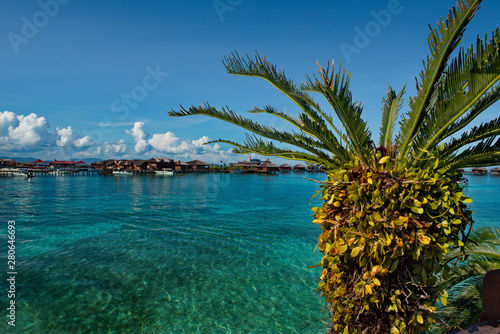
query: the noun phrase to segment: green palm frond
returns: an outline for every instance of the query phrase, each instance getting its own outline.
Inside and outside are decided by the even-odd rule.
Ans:
[[[168,113],[172,116],[205,115],[232,123],[264,137],[274,140],[292,145],[306,150],[315,155],[324,162],[328,161],[328,165],[333,165],[331,157],[325,152],[335,152],[335,148],[326,145],[324,141],[319,141],[296,132],[281,132],[271,127],[265,126],[236,114],[231,110],[224,108],[220,111],[208,104],[204,106],[192,107],[187,110],[183,108],[179,111],[172,111]],[[314,123],[310,125],[315,125]]]
[[[328,131],[324,131],[324,128],[313,121],[304,113],[299,113],[299,119],[296,119],[289,115],[278,111],[273,106],[265,106],[264,109],[255,108],[247,112],[252,113],[267,113],[280,118],[291,124],[301,131],[319,140],[323,143],[323,148],[331,152],[340,160],[344,162],[349,161],[350,157],[349,153],[340,143],[332,132]]]
[[[278,111],[276,108],[269,105],[265,105],[263,109],[260,109],[256,107],[252,110],[246,111],[249,113],[267,113],[282,119],[283,120],[289,123],[304,132],[308,133],[306,128],[305,130],[303,126],[299,119],[295,118],[288,114]],[[312,132],[311,135],[313,135]]]
[[[437,317],[443,322],[436,325],[433,332],[448,333],[453,330],[471,325],[479,322],[479,316],[483,313],[482,308],[481,301],[483,277],[489,270],[500,269],[500,228],[496,227],[480,227],[472,231],[465,247],[466,259],[450,270],[449,277],[440,276],[440,282],[437,287],[446,288],[449,296],[447,300],[447,305],[438,305],[436,312]],[[459,249],[454,249],[446,255],[446,260],[454,260],[461,254]]]
[[[410,144],[418,133],[432,107],[431,101],[435,95],[436,84],[440,81],[449,58],[454,50],[459,44],[466,27],[475,14],[481,2],[480,0],[472,1],[467,1],[459,0],[456,7],[453,7],[450,11],[446,21],[440,20],[437,28],[431,29],[428,39],[431,54],[429,55],[424,63],[424,68],[420,75],[420,84],[417,80],[417,95],[410,99],[410,110],[400,123],[400,135],[398,136],[399,158],[407,157],[411,151],[412,147]]]
[[[471,324],[480,322],[480,316],[482,313],[482,302],[481,298],[482,292],[482,287],[483,275],[471,277],[453,286],[448,292],[449,296],[446,306],[440,305],[436,311],[436,316],[442,321],[434,328],[439,333],[445,333],[465,327]]]
[[[330,114],[326,113],[320,109],[319,110],[319,106],[317,109],[321,116],[326,120],[329,125],[335,132],[338,136],[346,145],[350,151],[351,152],[356,152],[351,144],[351,142],[346,135],[346,134],[341,131],[334,125],[333,116]],[[308,102],[312,105],[314,105],[313,104],[317,106],[312,99],[308,96],[303,96],[304,100]]]
[[[500,139],[493,143],[495,137],[491,137],[482,141],[476,145],[468,148],[453,157],[453,160],[444,167],[444,170],[447,170],[470,167],[482,167],[500,165]]]
[[[283,71],[279,70],[276,66],[268,62],[265,57],[255,53],[255,60],[248,55],[244,58],[240,57],[238,53],[234,51],[230,57],[225,57],[223,63],[228,73],[236,75],[249,76],[261,78],[267,81],[298,105],[308,117],[325,131],[328,131],[325,121],[316,111],[320,109],[307,94],[296,87],[291,80],[286,77]]]
[[[461,256],[460,261],[456,267],[451,272],[451,277],[444,283],[453,285],[466,278],[477,275],[483,275],[488,271],[494,269],[500,269],[500,228],[496,227],[483,226],[473,230],[469,237],[464,249],[467,258],[463,261],[463,254],[461,249],[457,248],[452,249],[446,254],[445,259],[447,263],[455,262],[458,257]]]
[[[389,85],[386,95],[382,100],[382,123],[380,129],[380,134],[379,145],[386,147],[388,147],[389,143],[392,143],[392,137],[398,116],[398,114],[402,107],[403,101],[403,95],[405,90],[405,86],[398,94]]]
[[[487,241],[488,242],[495,242],[495,243],[500,241],[500,228],[495,226],[496,227],[483,227],[476,228],[469,238],[470,241],[475,243],[479,243]]]
[[[441,84],[436,89],[439,99],[436,105],[430,110],[423,128],[414,144],[417,147],[422,147],[426,150],[430,150],[442,141],[448,134],[447,130],[469,110],[478,103],[483,95],[489,92],[500,79],[500,36],[497,28],[489,44],[484,45],[481,39],[478,38],[476,53],[472,47],[466,51],[462,49],[452,63],[446,70]],[[422,152],[417,158],[422,158]]]
[[[333,163],[327,159],[323,159],[316,155],[305,153],[306,152],[293,151],[289,149],[281,149],[275,146],[273,142],[266,142],[255,136],[251,136],[247,134],[245,142],[241,144],[226,140],[221,139],[208,142],[208,144],[213,143],[225,143],[236,147],[237,148],[233,151],[238,154],[244,154],[253,153],[271,156],[275,156],[291,160],[305,161],[311,163],[322,165],[332,168],[334,167]]]
[[[463,129],[468,125],[478,116],[484,111],[491,106],[500,99],[500,85],[496,85],[494,88],[482,96],[474,105],[464,117],[454,123],[448,128],[443,136],[445,138],[449,137],[455,133]]]
[[[325,70],[318,64],[319,79],[315,74],[313,81],[308,75],[306,78],[308,83],[301,86],[302,90],[316,92],[322,94],[327,100],[341,122],[344,129],[356,155],[365,165],[369,164],[370,158],[373,150],[369,144],[371,137],[371,132],[368,130],[366,122],[361,118],[363,108],[352,100],[352,94],[349,89],[350,77],[350,73],[342,70],[342,64],[339,65],[338,71],[335,70],[333,61],[332,66],[330,71],[330,63]]]
[[[460,138],[452,140],[451,142],[445,145],[444,149],[440,152],[440,156],[444,157],[447,160],[453,161],[454,153],[463,147],[478,141],[484,140],[492,137],[500,135],[500,117],[489,122],[481,124],[479,127],[475,126],[469,132],[464,132]]]

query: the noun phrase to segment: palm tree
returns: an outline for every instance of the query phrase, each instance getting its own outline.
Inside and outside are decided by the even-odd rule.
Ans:
[[[404,86],[397,94],[390,86],[383,100],[379,144],[374,144],[371,133],[362,117],[362,106],[354,101],[349,86],[350,74],[332,62],[324,68],[318,64],[317,75],[306,76],[306,82],[297,86],[263,56],[241,56],[235,52],[222,60],[229,74],[264,78],[301,108],[297,118],[269,106],[252,109],[249,113],[267,113],[280,118],[292,125],[296,130],[289,132],[281,131],[240,116],[228,108],[216,109],[208,104],[170,111],[169,116],[206,115],[235,124],[251,132],[242,144],[221,139],[214,141],[234,145],[236,153],[252,153],[314,163],[326,167],[328,178],[322,185],[323,207],[313,208],[315,220],[322,228],[318,246],[324,256],[319,266],[323,267],[318,289],[325,298],[332,320],[330,331],[334,333],[413,333],[430,328],[435,320],[434,312],[437,299],[445,300],[447,295],[444,287],[437,285],[437,274],[443,272],[448,276],[450,269],[444,257],[449,250],[463,248],[467,229],[474,223],[466,204],[471,201],[463,195],[457,182],[460,175],[455,169],[476,166],[492,166],[500,163],[500,140],[495,140],[500,133],[500,117],[463,131],[471,122],[500,98],[500,32],[497,26],[490,38],[478,39],[475,47],[459,47],[464,30],[479,8],[480,0],[459,0],[445,21],[441,20],[429,33],[430,55],[426,57],[416,85],[417,95],[409,99],[409,109],[400,119],[398,132],[394,135],[403,103]],[[335,123],[333,115],[324,111],[312,98],[311,93],[317,93],[325,98],[341,124]],[[287,144],[287,147],[277,147],[276,142]]]
[[[445,305],[441,304],[437,307],[436,314],[440,321],[436,325],[433,332],[438,333],[447,333],[480,322],[480,316],[483,312],[481,299],[483,278],[486,273],[491,270],[500,269],[500,228],[481,227],[471,232],[467,245],[465,246],[467,257],[466,259],[459,258],[460,256],[458,249],[449,252],[446,257],[448,262],[458,263],[456,267],[447,278],[440,276],[438,284],[443,285],[447,289],[449,296]]]

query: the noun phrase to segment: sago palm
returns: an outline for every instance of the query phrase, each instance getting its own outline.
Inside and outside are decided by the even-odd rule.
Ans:
[[[447,291],[436,285],[438,272],[448,277],[450,269],[444,257],[448,250],[463,246],[467,228],[474,222],[466,205],[470,200],[463,195],[457,182],[459,175],[456,168],[497,165],[500,161],[500,118],[466,130],[473,120],[500,98],[500,31],[496,28],[490,38],[478,39],[475,46],[467,48],[459,47],[465,28],[477,11],[481,0],[460,1],[428,36],[430,55],[426,57],[416,87],[417,94],[410,99],[408,111],[400,118],[397,135],[398,115],[402,107],[404,88],[397,93],[390,87],[383,101],[379,144],[375,146],[371,133],[362,117],[362,106],[353,100],[349,85],[351,75],[332,63],[324,68],[318,65],[318,75],[306,76],[306,82],[297,86],[263,56],[242,56],[234,53],[222,60],[229,74],[264,78],[301,108],[297,118],[269,106],[252,109],[249,113],[268,113],[290,123],[296,130],[289,132],[281,131],[240,116],[228,108],[217,109],[207,104],[168,112],[172,116],[205,115],[233,123],[252,132],[242,144],[221,139],[215,141],[233,145],[237,154],[253,153],[315,163],[325,167],[328,179],[322,183],[322,207],[314,208],[314,221],[323,228],[317,245],[324,256],[319,265],[322,269],[318,289],[325,298],[332,320],[330,333],[414,333],[429,329],[435,320],[434,312],[436,300],[446,301]],[[326,99],[333,113],[325,112],[309,93],[318,93]],[[279,148],[277,142],[288,145]]]

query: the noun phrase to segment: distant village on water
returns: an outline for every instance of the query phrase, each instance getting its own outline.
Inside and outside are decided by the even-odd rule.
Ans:
[[[252,157],[248,161],[226,164],[211,164],[198,160],[184,162],[180,160],[176,161],[168,158],[152,158],[147,160],[135,159],[130,160],[124,159],[111,159],[89,163],[81,160],[77,161],[66,161],[56,160],[49,162],[39,159],[29,162],[17,162],[13,159],[0,159],[0,176],[27,176],[58,174],[90,175],[99,174],[141,174],[154,173],[168,175],[176,173],[219,172],[240,173],[263,173],[294,172],[325,172],[324,168],[315,164],[309,165],[297,164],[292,166],[288,164],[275,165],[268,159],[264,161]],[[487,175],[500,176],[500,167],[490,169],[482,168],[473,168],[469,170],[459,169],[461,173],[467,175]]]
[[[262,161],[259,159],[251,158],[247,161],[242,161],[235,163],[225,164],[210,164],[199,160],[195,160],[184,162],[180,160],[176,161],[166,158],[152,158],[147,160],[134,159],[130,160],[122,159],[111,159],[89,163],[82,161],[64,161],[56,160],[48,162],[40,159],[29,162],[17,162],[13,159],[0,159],[0,171],[3,174],[24,173],[31,173],[31,175],[44,174],[108,174],[127,173],[132,174],[155,173],[161,174],[167,172],[172,173],[218,172],[243,173],[266,173],[289,172],[322,172],[323,170],[319,165],[309,165],[297,164],[293,166],[288,164],[276,165],[272,163],[269,159]]]

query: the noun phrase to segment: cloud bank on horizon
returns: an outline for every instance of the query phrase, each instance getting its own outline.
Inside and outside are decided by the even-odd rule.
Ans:
[[[233,149],[222,150],[219,144],[205,145],[210,139],[206,135],[196,140],[181,140],[173,132],[157,133],[151,136],[145,131],[146,124],[141,121],[135,122],[132,128],[124,133],[128,138],[123,139],[113,142],[95,140],[88,136],[84,136],[74,131],[71,126],[63,128],[57,127],[53,130],[45,117],[32,113],[28,115],[19,115],[10,111],[0,112],[0,154],[14,158],[21,155],[31,154],[44,159],[83,159],[89,157],[107,159],[149,158],[155,156],[172,158],[176,160],[192,160],[197,159],[212,163],[218,163],[222,161],[234,161],[238,159],[237,155],[233,153]]]

